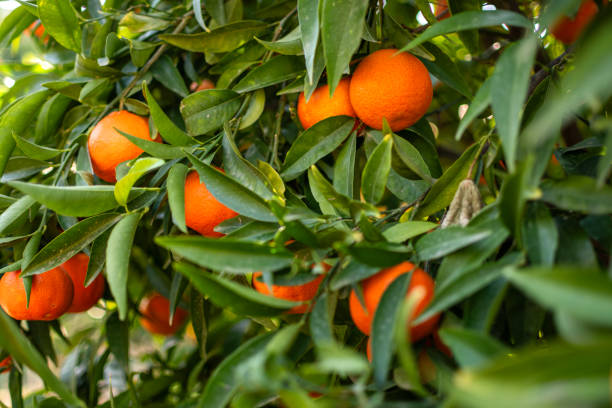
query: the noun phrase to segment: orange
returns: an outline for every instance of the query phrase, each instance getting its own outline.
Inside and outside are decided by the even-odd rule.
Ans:
[[[185,187],[185,217],[186,225],[206,237],[220,237],[224,235],[213,230],[217,225],[226,220],[234,217],[238,214],[221,203],[210,193],[205,184],[200,182],[197,171],[191,171],[186,178]]]
[[[597,13],[599,9],[596,3],[592,0],[584,0],[581,4],[574,18],[566,16],[559,19],[552,27],[551,32],[554,37],[566,44],[571,44],[579,37],[585,27],[587,26]]]
[[[187,318],[187,311],[179,307],[176,308],[172,324],[170,324],[170,301],[158,293],[155,293],[142,300],[139,309],[142,315],[140,322],[143,327],[149,332],[153,334],[167,335],[171,335],[177,332]]]
[[[0,305],[8,315],[17,320],[39,320],[46,321],[55,320],[66,312],[72,303],[74,291],[71,279],[61,268],[54,268],[41,274],[32,276],[32,283],[29,306],[27,308],[25,287],[20,276],[21,271],[8,272],[4,274],[0,280]]]
[[[195,82],[191,83],[190,85],[190,89],[192,92],[196,92],[209,89],[215,89],[215,85],[212,81],[208,79],[203,79],[199,84]]]
[[[424,296],[416,305],[412,313],[411,320],[414,320],[427,306],[433,298],[434,292],[434,283],[431,277],[423,270],[415,267],[415,265],[409,262],[404,262],[389,268],[383,269],[376,274],[366,279],[362,283],[362,288],[366,309],[363,308],[354,290],[350,293],[349,303],[351,316],[357,328],[365,334],[370,335],[373,318],[380,299],[387,288],[398,276],[413,270],[412,277],[406,295],[407,298],[415,289],[420,288],[424,290]],[[418,340],[424,337],[433,331],[439,319],[439,315],[435,315],[429,319],[417,325],[410,325],[410,337],[413,342]]]
[[[10,356],[8,356],[0,362],[0,374],[6,373],[6,372],[10,371],[10,370],[12,366],[12,360]]]
[[[357,67],[351,79],[350,86],[350,101],[359,119],[372,128],[381,130],[384,117],[393,131],[398,131],[413,125],[427,112],[433,97],[433,89],[429,73],[421,61],[413,55],[406,52],[397,53],[397,49],[384,49],[375,52],[364,58]]]
[[[306,302],[311,300],[317,293],[319,286],[325,275],[321,274],[305,284],[290,286],[272,285],[272,296],[282,299],[298,302]],[[261,272],[257,272],[253,274],[253,285],[256,290],[262,294],[269,295],[270,293],[268,286],[263,280],[259,279]],[[301,314],[307,312],[311,306],[307,304],[304,304],[293,307],[286,312],[292,314]],[[330,265],[323,263],[322,265],[326,272],[332,267]]]
[[[113,112],[106,116],[96,124],[89,135],[88,148],[94,173],[101,179],[110,183],[116,182],[115,167],[123,162],[137,158],[143,151],[115,130],[116,128],[126,133],[144,140],[152,141],[149,132],[149,127],[147,119],[124,110]],[[158,137],[155,141],[159,141]]]
[[[300,93],[297,106],[298,116],[303,127],[307,129],[318,122],[330,117],[343,115],[357,117],[351,103],[349,95],[350,78],[342,78],[336,88],[333,95],[330,98],[329,91],[329,86],[325,85],[318,87],[312,94],[308,101],[306,101],[304,92]]]
[[[448,5],[447,0],[438,0],[438,2],[434,4],[434,14],[439,21],[446,19],[446,18],[450,17],[450,10],[448,9]]]
[[[79,253],[61,265],[60,268],[64,270],[72,280],[74,291],[73,301],[67,313],[80,313],[88,310],[96,304],[103,295],[105,287],[105,282],[101,273],[88,287],[84,286],[89,261],[89,257],[83,253]]]

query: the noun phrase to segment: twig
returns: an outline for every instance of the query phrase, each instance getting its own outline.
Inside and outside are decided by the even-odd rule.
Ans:
[[[269,161],[270,165],[274,164],[280,167],[278,160],[278,147],[280,134],[281,130],[282,118],[284,113],[286,100],[286,96],[283,94],[280,99],[278,109],[276,115],[276,120],[274,132],[273,137],[273,144],[271,154]]]

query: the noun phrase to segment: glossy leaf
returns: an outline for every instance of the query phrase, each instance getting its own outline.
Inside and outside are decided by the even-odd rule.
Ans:
[[[342,76],[347,69],[353,54],[357,49],[361,41],[361,37],[363,29],[363,21],[366,14],[368,3],[366,0],[347,0],[340,3],[333,0],[321,0],[321,36],[329,82],[330,93],[333,93]]]
[[[114,199],[114,186],[68,186],[62,187],[50,186],[13,181],[8,184],[33,198],[40,203],[59,214],[68,216],[85,217],[99,214],[117,207],[119,203]],[[142,192],[142,189],[133,189],[132,194],[136,195]]]
[[[155,99],[151,94],[145,82],[143,82],[143,94],[145,95],[152,119],[156,127],[164,140],[173,145],[180,146],[184,146],[196,144],[197,142],[183,131],[171,121],[161,108]]]
[[[308,78],[312,83],[314,79],[314,65],[316,52],[319,36],[319,13],[318,11],[319,1],[305,0],[298,0],[297,10],[303,50]]]
[[[196,236],[165,236],[156,238],[156,243],[161,246],[201,266],[215,270],[236,273],[279,270],[290,265],[293,257],[291,253],[283,249],[260,244],[233,240],[226,238],[221,240]]]
[[[121,219],[121,215],[117,214],[104,214],[84,219],[59,235],[50,242],[36,254],[22,273],[22,277],[38,274],[45,272],[64,263],[78,253],[90,243]]]
[[[190,159],[200,176],[200,178],[205,184],[207,188],[215,198],[225,205],[238,213],[260,221],[275,222],[277,219],[272,213],[265,201],[249,189],[223,173],[202,162],[193,156],[189,155]]]
[[[79,23],[78,16],[76,11],[69,0],[40,0],[38,3],[38,13],[46,31],[53,37],[63,46],[70,50],[74,51],[78,53],[81,51],[81,29]]]
[[[194,93],[182,100],[180,108],[182,116],[183,116],[188,134],[195,136],[205,134],[221,127],[223,123],[231,119],[241,106],[240,96],[236,92],[229,90],[210,89]]]
[[[175,269],[189,279],[199,292],[208,296],[211,301],[220,307],[227,307],[237,314],[251,316],[270,316],[279,314],[286,310],[299,304],[299,303],[264,295],[248,287],[227,279],[223,278],[191,265],[184,263],[179,263],[174,265]]]
[[[139,158],[130,166],[128,172],[115,184],[114,193],[115,198],[118,203],[123,206],[127,205],[129,195],[132,188],[139,179],[147,173],[160,167],[164,164],[163,160],[155,158]]]
[[[174,46],[193,52],[209,52],[220,53],[232,51],[245,43],[265,29],[266,23],[259,21],[249,21],[245,20],[221,26],[209,32],[204,32],[196,34],[160,34],[160,39]]]
[[[168,202],[169,204],[173,222],[182,232],[187,233],[187,229],[185,221],[185,183],[186,177],[189,171],[188,167],[181,163],[176,163],[171,168],[168,174],[167,181]]]
[[[350,134],[354,124],[354,119],[342,116],[326,119],[314,125],[300,135],[292,145],[287,153],[281,174],[285,180],[290,180],[298,176],[319,160],[336,149]]]
[[[237,83],[233,88],[234,92],[243,93],[248,92],[274,85],[294,78],[304,71],[303,59],[296,56],[282,55],[273,58],[258,67],[254,68]]]
[[[485,11],[465,11],[449,17],[431,26],[424,32],[401,49],[403,51],[407,51],[438,36],[459,31],[502,25],[503,24],[510,26],[522,27],[528,29],[532,26],[532,23],[522,15],[512,11],[504,10],[489,10]]]
[[[388,177],[391,167],[391,158],[393,143],[391,135],[387,135],[371,154],[364,168],[361,183],[361,191],[366,201],[371,203],[376,204],[381,200],[384,193]]]
[[[126,319],[128,310],[127,285],[130,256],[134,237],[142,213],[131,213],[123,218],[115,225],[110,234],[106,250],[106,262],[107,280],[112,294],[117,304],[120,320],[124,321]]]

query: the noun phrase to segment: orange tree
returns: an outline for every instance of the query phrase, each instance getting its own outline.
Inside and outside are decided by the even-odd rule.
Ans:
[[[612,7],[599,0],[451,0],[447,1],[369,0],[27,0],[2,3],[4,14],[0,27],[0,373],[0,406],[141,407],[385,407],[609,407],[612,357],[612,217],[612,123],[609,118],[612,89]]]

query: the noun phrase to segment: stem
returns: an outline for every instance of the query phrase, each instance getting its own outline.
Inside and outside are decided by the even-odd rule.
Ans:
[[[273,144],[271,154],[269,161],[269,165],[275,164],[279,166],[277,154],[278,154],[278,150],[279,138],[281,129],[282,119],[284,112],[286,101],[286,96],[282,95],[280,99],[278,109],[276,115],[276,119],[275,128],[273,136]]]
[[[295,7],[286,15],[280,20],[276,29],[273,36],[272,41],[273,42],[277,40],[282,32],[283,27],[286,21],[297,11],[297,7]],[[269,50],[266,54],[263,59],[263,63],[264,62],[268,61],[271,57],[273,53],[273,51]]]

